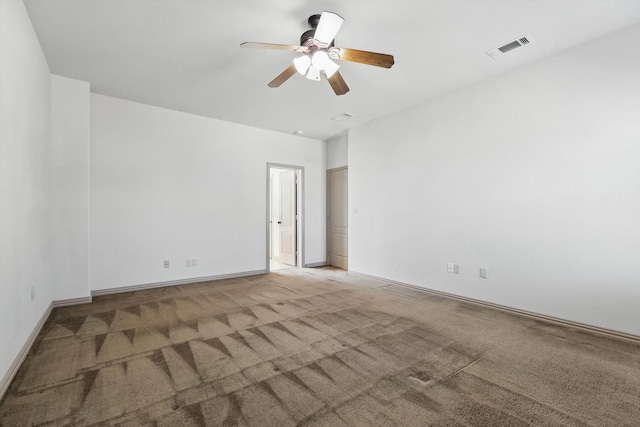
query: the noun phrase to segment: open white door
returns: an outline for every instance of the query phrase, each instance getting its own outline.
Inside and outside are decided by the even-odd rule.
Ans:
[[[297,240],[296,235],[296,176],[294,170],[280,172],[280,197],[281,207],[280,212],[281,218],[279,222],[280,226],[280,252],[279,261],[286,264],[296,266],[296,244]]]

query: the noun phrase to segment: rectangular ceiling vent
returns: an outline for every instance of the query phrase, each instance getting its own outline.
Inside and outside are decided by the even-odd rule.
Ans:
[[[534,41],[532,37],[528,34],[525,35],[514,40],[499,47],[492,49],[486,51],[487,55],[494,59],[516,49],[529,44]]]
[[[338,115],[334,117],[332,117],[332,120],[339,121],[347,120],[353,116],[351,113],[344,112],[344,113]]]

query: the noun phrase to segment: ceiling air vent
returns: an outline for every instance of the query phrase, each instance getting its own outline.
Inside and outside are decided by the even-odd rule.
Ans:
[[[353,115],[350,113],[345,112],[343,113],[338,115],[334,117],[332,117],[332,120],[338,121],[342,121],[351,118]]]
[[[520,47],[530,44],[534,41],[531,36],[528,34],[501,46],[487,51],[486,52],[490,57],[494,59]]]

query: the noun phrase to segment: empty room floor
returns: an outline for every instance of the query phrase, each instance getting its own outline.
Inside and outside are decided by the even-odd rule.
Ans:
[[[501,426],[619,426],[640,424],[640,344],[515,315],[405,287],[350,276],[341,270],[323,269],[289,269],[264,275],[95,297],[94,303],[55,309],[0,404],[0,426],[65,425],[144,426]]]

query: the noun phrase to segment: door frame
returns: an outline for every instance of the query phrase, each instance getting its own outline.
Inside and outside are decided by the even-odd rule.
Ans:
[[[299,207],[298,218],[296,221],[296,247],[298,254],[296,258],[296,268],[300,268],[305,266],[305,255],[304,251],[305,237],[304,231],[305,211],[305,193],[304,188],[305,184],[304,167],[302,166],[276,163],[267,162],[266,167],[266,261],[266,271],[270,273],[270,266],[271,234],[271,197],[271,168],[279,169],[294,170],[300,175],[296,187],[297,203]]]

